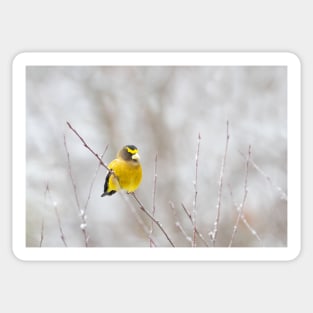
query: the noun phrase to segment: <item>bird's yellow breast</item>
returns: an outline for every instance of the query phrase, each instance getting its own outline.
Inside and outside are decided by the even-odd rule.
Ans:
[[[108,168],[114,171],[116,177],[113,175],[110,176],[108,190],[116,190],[123,189],[128,192],[132,192],[136,190],[140,184],[142,177],[142,169],[140,163],[130,162],[126,162],[121,159],[115,159],[109,163]]]

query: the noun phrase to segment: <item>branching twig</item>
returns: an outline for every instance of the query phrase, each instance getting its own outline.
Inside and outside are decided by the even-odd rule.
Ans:
[[[198,235],[198,236],[204,244],[205,246],[209,246],[208,242],[206,241],[204,237],[199,231],[197,228],[198,227],[194,227],[193,229],[196,235]],[[192,214],[190,212],[182,202],[181,205],[184,211],[188,217],[192,224],[193,224]]]
[[[91,195],[93,187],[95,181],[100,168],[101,164],[99,163],[96,170],[91,182],[89,189],[88,195],[83,209],[80,210],[80,214],[79,215],[81,219],[81,222],[80,227],[84,235],[85,241],[85,247],[88,247],[89,237],[88,233],[87,232],[87,217],[86,213],[90,198],[91,198]],[[104,150],[104,151],[101,155],[101,159],[102,159],[106,151],[107,151],[108,145],[107,145]]]
[[[44,218],[42,218],[41,229],[40,238],[39,247],[42,247],[43,242],[44,238],[44,233],[45,225]]]
[[[56,201],[53,200],[51,196],[49,185],[47,183],[45,193],[45,197],[49,197],[50,200],[53,205],[55,213],[57,220],[58,225],[60,233],[60,237],[65,247],[67,247],[67,244],[63,230],[60,216],[58,210]],[[43,223],[42,225],[42,232],[41,236],[40,247],[42,246],[43,237],[44,225]]]
[[[109,171],[114,173],[114,172],[110,170],[106,164],[102,161],[101,157],[99,157],[99,155],[91,149],[85,141],[79,134],[71,125],[68,121],[66,122],[68,126],[76,135],[81,141],[86,148],[98,159],[99,163]]]
[[[45,220],[43,215],[42,219],[41,226],[40,238],[39,247],[42,247],[44,238],[45,226]],[[49,190],[49,186],[50,185],[46,184],[45,193],[44,191],[44,196],[45,210],[47,207],[47,195]]]
[[[61,239],[65,247],[67,247],[67,243],[66,242],[65,237],[62,226],[61,221],[58,210],[57,205],[57,204],[58,203],[54,202],[54,206],[55,212],[57,218],[60,234]]]
[[[196,233],[197,225],[196,227],[197,206],[198,186],[198,170],[199,158],[200,144],[201,138],[200,133],[198,134],[197,149],[195,159],[195,179],[193,183],[194,187],[194,194],[192,214],[193,235],[192,238],[192,247],[195,247],[196,245]]]
[[[96,170],[90,185],[89,191],[86,202],[84,207],[84,211],[86,212],[90,198],[91,198],[91,194],[93,187],[95,181],[101,165],[100,161],[99,163]],[[106,146],[100,158],[101,158],[102,161],[102,159],[107,150],[109,145],[106,145]]]
[[[266,179],[273,188],[275,188],[280,195],[280,198],[283,200],[287,201],[287,195],[285,191],[280,187],[272,181],[271,177],[266,174],[254,161],[251,157],[250,162],[250,164]],[[245,159],[245,155],[241,152],[239,150],[239,152]]]
[[[224,155],[222,161],[220,173],[218,193],[218,198],[216,207],[217,211],[216,218],[214,224],[214,228],[212,232],[209,232],[209,235],[212,241],[213,247],[215,247],[217,234],[218,233],[219,225],[221,210],[221,203],[223,184],[223,180],[225,167],[229,140],[229,121],[227,120],[226,140],[225,147]]]
[[[159,221],[155,219],[153,215],[147,210],[145,208],[134,192],[133,192],[129,194],[131,194],[138,204],[140,209],[156,224],[165,236],[173,248],[174,247],[175,247],[174,243],[172,241],[169,237],[169,236],[164,229],[162,225]]]
[[[175,220],[175,225],[190,244],[192,245],[192,239],[187,233],[179,221],[177,217],[177,213],[173,202],[171,201],[169,201],[169,205],[171,208],[176,221]]]
[[[156,247],[158,245],[155,240],[156,239],[153,239],[151,234],[151,230],[146,224],[142,218],[138,213],[138,209],[134,207],[133,203],[131,202],[129,197],[125,196],[127,195],[122,192],[119,192],[119,194],[123,200],[127,205],[130,209],[134,215],[136,220],[143,230],[147,235],[151,244]]]
[[[241,219],[242,221],[251,233],[252,235],[256,237],[259,242],[262,243],[261,237],[259,235],[255,229],[250,225],[245,216],[243,212],[241,215]]]
[[[251,233],[254,237],[255,236],[260,243],[262,242],[261,239],[260,235],[257,232],[249,223],[246,218],[244,212],[242,212],[241,217],[241,219],[242,221]],[[229,190],[233,205],[237,210],[239,207],[235,202],[233,198],[233,195],[231,186],[229,184]],[[251,162],[251,159],[250,160]]]
[[[240,219],[241,219],[243,213],[243,209],[245,204],[248,192],[248,187],[247,189],[248,181],[248,173],[251,154],[251,147],[249,144],[248,152],[248,156],[246,160],[246,167],[244,185],[244,190],[242,202],[239,204],[238,209],[237,207],[238,213],[237,218],[234,226],[231,238],[229,245],[229,247],[231,247],[235,236],[236,235]]]
[[[81,209],[80,204],[78,197],[77,187],[74,180],[72,173],[71,163],[70,156],[68,149],[65,134],[64,137],[64,145],[67,157],[67,162],[68,170],[72,185],[74,192],[77,207],[81,221],[80,228],[82,232],[84,237],[85,247],[88,247],[89,236],[87,230],[87,218],[85,213],[85,209]]]
[[[154,218],[155,214],[156,206],[155,207],[156,197],[157,179],[157,159],[158,155],[156,153],[155,160],[154,175],[153,184],[152,201],[152,215]],[[154,246],[152,240],[151,241],[151,237],[153,230],[153,221],[151,221],[150,238],[150,247]]]
[[[64,143],[64,147],[66,152],[67,160],[68,170],[71,181],[71,182],[73,189],[75,197],[77,207],[80,212],[80,203],[78,197],[77,187],[74,181],[74,179],[72,173],[70,158],[69,152],[68,149],[65,134],[63,137]]]

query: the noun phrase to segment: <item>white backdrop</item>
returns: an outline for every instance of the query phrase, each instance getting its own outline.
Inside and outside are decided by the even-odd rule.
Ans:
[[[312,308],[312,302],[305,290],[307,281],[312,278],[312,203],[310,190],[312,173],[312,148],[308,134],[312,134],[312,95],[311,91],[313,46],[309,40],[309,31],[312,27],[309,3],[304,1],[264,1],[257,4],[251,1],[215,2],[211,4],[207,1],[134,1],[115,1],[113,5],[108,1],[54,1],[49,3],[34,1],[21,2],[13,1],[0,4],[1,64],[1,141],[2,145],[1,162],[1,291],[4,296],[1,304],[12,311],[30,309],[34,312],[51,312],[71,310],[76,312],[113,310],[124,312],[130,310],[157,312],[171,309],[177,311],[241,310],[245,312],[284,311],[297,310],[301,307]],[[288,263],[273,262],[261,263],[141,263],[27,263],[16,260],[11,251],[11,193],[10,186],[11,142],[11,63],[15,55],[23,51],[119,51],[290,51],[296,53],[302,61],[303,85],[303,190],[303,231],[302,252],[296,260]]]

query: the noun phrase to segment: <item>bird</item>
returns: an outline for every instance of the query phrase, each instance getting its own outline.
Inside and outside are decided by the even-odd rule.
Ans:
[[[137,147],[133,145],[125,145],[117,154],[116,158],[107,165],[109,170],[106,177],[104,185],[104,191],[100,197],[109,196],[114,194],[118,191],[122,189],[130,193],[134,192],[139,186],[141,182],[142,178],[142,168],[140,162],[140,158]]]

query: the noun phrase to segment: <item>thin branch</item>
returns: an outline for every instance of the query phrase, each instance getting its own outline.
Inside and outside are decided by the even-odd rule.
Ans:
[[[281,199],[287,201],[287,195],[285,191],[280,187],[276,184],[274,183],[270,176],[265,173],[254,161],[251,157],[250,162],[250,164],[265,178],[274,189],[276,189],[279,194]],[[239,151],[239,152],[245,159],[245,155],[243,153]]]
[[[206,241],[204,237],[199,231],[197,227],[193,228],[194,233],[199,237],[204,244],[205,246],[209,246],[208,242]],[[191,222],[193,225],[193,221],[192,214],[190,212],[182,202],[181,205],[184,211]]]
[[[233,243],[233,241],[237,232],[240,219],[241,219],[243,213],[243,209],[245,204],[248,192],[248,186],[247,188],[248,182],[248,178],[249,166],[251,154],[251,147],[249,144],[248,152],[248,156],[246,160],[245,180],[244,181],[244,190],[242,202],[239,204],[238,209],[237,207],[238,213],[237,218],[234,226],[231,238],[229,245],[229,247],[231,247]]]
[[[155,218],[143,205],[140,200],[139,200],[134,192],[133,192],[131,193],[130,193],[138,204],[140,209],[156,224],[165,236],[173,248],[174,247],[175,247],[174,243],[172,241],[169,237],[169,236],[164,229],[161,223],[157,220]]]
[[[155,158],[154,175],[153,183],[152,200],[152,215],[154,218],[155,214],[156,206],[155,207],[156,198],[157,180],[157,167],[158,155],[156,154]],[[151,221],[150,237],[151,237],[153,230],[153,221]],[[150,247],[155,246],[150,238]]]
[[[44,232],[45,228],[44,217],[42,217],[41,230],[40,234],[40,238],[39,247],[43,247],[42,246],[44,238]]]
[[[91,182],[90,187],[89,185],[89,190],[86,202],[84,208],[80,210],[80,212],[79,216],[81,219],[80,229],[81,229],[84,235],[85,243],[85,247],[88,247],[89,240],[89,236],[87,230],[87,217],[86,213],[87,209],[91,196],[91,194],[94,184],[95,181],[100,168],[100,163],[99,163],[96,170]],[[104,151],[101,156],[101,160],[102,159],[106,151],[107,151],[108,145],[107,145],[104,150]]]
[[[57,220],[59,230],[60,234],[60,237],[65,247],[67,247],[67,244],[63,230],[63,229],[60,216],[58,210],[57,206],[57,202],[53,200],[51,194],[50,189],[48,183],[46,186],[45,194],[45,198],[48,197],[49,197],[50,202],[53,204],[54,209]],[[43,241],[43,229],[44,225],[42,225],[42,239]],[[41,247],[42,241],[40,243],[40,247]]]
[[[58,224],[60,233],[60,237],[65,247],[67,247],[67,242],[66,244],[65,236],[63,230],[61,221],[57,206],[57,204],[58,203],[54,202],[54,208],[57,219]]]
[[[125,197],[127,196],[122,192],[119,192],[119,194],[125,202],[129,208],[130,208],[136,219],[136,220],[143,230],[147,235],[151,244],[154,246],[158,246],[158,245],[152,237],[151,234],[151,230],[145,223],[142,218],[138,213],[138,209],[134,207],[133,203],[131,202],[129,197]]]
[[[179,221],[177,217],[177,213],[173,202],[171,201],[169,201],[169,205],[172,210],[173,214],[173,215],[176,221],[175,220],[175,225],[179,230],[187,241],[192,245],[192,239],[187,233]]]
[[[40,238],[39,247],[42,247],[44,238],[45,226],[45,221],[44,216],[42,216],[41,229],[40,234]],[[49,186],[47,182],[45,190],[44,195],[45,211],[47,208],[47,195],[49,190]]]
[[[57,205],[57,202],[53,200],[51,194],[50,189],[48,183],[46,186],[45,194],[45,198],[46,200],[49,196],[49,201],[53,204],[54,212],[57,219],[61,239],[65,247],[67,247],[67,245],[62,225],[60,216]],[[43,219],[41,226],[41,234],[40,247],[42,246],[44,230],[44,221]]]
[[[219,226],[221,211],[221,203],[223,184],[223,180],[225,168],[226,160],[228,149],[229,137],[230,139],[229,130],[229,122],[227,119],[226,139],[224,155],[222,161],[218,186],[219,186],[218,191],[218,196],[216,208],[217,210],[216,218],[214,224],[214,228],[212,232],[209,232],[209,235],[212,241],[213,247],[215,247],[217,234],[218,234]]]
[[[89,236],[87,230],[87,217],[84,209],[81,209],[80,204],[78,197],[77,187],[74,180],[72,172],[70,156],[68,149],[66,140],[66,136],[64,134],[64,145],[67,157],[67,162],[68,170],[74,192],[77,207],[81,221],[80,228],[83,234],[84,238],[85,247],[88,247]]]
[[[71,181],[71,182],[73,189],[75,197],[76,204],[79,211],[80,211],[80,205],[78,197],[77,187],[74,181],[74,179],[72,173],[71,165],[70,156],[67,145],[65,134],[64,134],[63,138],[64,142],[64,147],[66,152],[67,160],[68,171]]]
[[[79,134],[72,126],[68,121],[66,122],[68,126],[80,140],[83,144],[98,160],[101,166],[105,167],[107,170],[109,172],[114,176],[115,180],[114,182],[119,186],[118,178],[113,170],[108,168],[108,165],[105,164],[96,152],[93,151],[85,141]]]
[[[68,126],[76,135],[81,141],[86,148],[98,159],[99,163],[109,171],[113,173],[114,173],[113,171],[109,169],[107,165],[104,163],[99,155],[91,149],[85,141],[79,134],[71,125],[68,121],[66,122]]]
[[[100,161],[99,163],[96,170],[91,182],[89,189],[89,190],[86,202],[84,207],[84,211],[86,212],[91,196],[91,194],[93,187],[95,181],[99,171],[101,165]],[[106,146],[100,158],[101,158],[102,161],[102,159],[107,150],[109,145],[106,145]]]
[[[193,206],[192,213],[193,211],[192,218],[193,232],[192,247],[196,247],[196,231],[197,227],[196,224],[197,210],[197,206],[198,186],[198,171],[199,157],[200,145],[201,137],[199,132],[198,136],[197,145],[197,149],[195,159],[195,179],[193,183],[194,187],[194,193]]]
[[[259,235],[256,231],[249,223],[246,219],[244,213],[241,213],[241,219],[242,221],[251,233],[252,235],[256,237],[259,242],[262,243],[261,237]]]
[[[245,216],[244,212],[242,212],[241,216],[241,220],[251,233],[252,235],[256,237],[259,242],[262,243],[261,237],[260,236],[254,228],[250,225]],[[230,195],[232,200],[233,206],[237,209],[240,207],[234,202],[233,195],[231,186],[229,184],[228,188],[229,186]],[[251,162],[251,159],[250,160]]]

